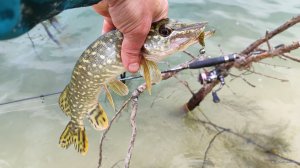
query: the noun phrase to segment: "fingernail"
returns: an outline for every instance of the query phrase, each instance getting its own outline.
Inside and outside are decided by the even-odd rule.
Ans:
[[[130,72],[137,72],[139,69],[139,64],[137,63],[131,63],[133,64],[129,64],[128,69]]]

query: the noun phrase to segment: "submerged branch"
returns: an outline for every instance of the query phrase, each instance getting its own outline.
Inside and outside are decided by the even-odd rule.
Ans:
[[[273,37],[286,30],[296,24],[300,22],[300,15],[296,17],[294,17],[285,23],[274,30],[270,32],[269,32],[262,38],[254,42],[250,45],[244,50],[237,54],[239,58],[233,63],[229,63],[221,65],[220,66],[224,71],[228,71],[233,67],[234,67],[238,69],[247,69],[250,67],[253,62],[257,62],[263,59],[264,59],[276,56],[280,56],[290,52],[299,48],[300,46],[300,41],[293,42],[292,44],[286,45],[281,45],[271,50],[262,50],[258,47],[262,44],[268,41]],[[211,83],[207,84],[206,84],[197,92],[194,94],[184,106],[187,112],[191,111],[197,107],[202,101],[213,89],[219,82],[220,81],[216,80]],[[261,51],[257,54],[254,54],[255,52],[253,51]],[[295,57],[290,57],[291,60],[298,61],[295,59],[291,59]]]
[[[205,165],[206,161],[207,158],[208,154],[208,153],[213,143],[218,136],[225,132],[225,130],[223,130],[221,131],[214,135],[214,136],[209,143],[209,144],[205,152],[204,158],[203,161],[202,168],[204,168],[206,164]]]
[[[228,133],[242,139],[248,143],[249,143],[255,146],[263,151],[264,153],[269,154],[276,157],[289,162],[300,166],[300,162],[286,157],[271,151],[271,150],[265,147],[254,140],[236,132],[232,130],[218,125],[209,121],[205,121],[200,119],[195,119],[199,122],[205,125],[207,125],[211,126],[215,128],[219,128],[217,129],[220,130],[213,138],[210,142],[210,144],[212,143],[217,136],[224,132]],[[206,156],[207,154],[206,155],[208,148],[205,153]],[[203,164],[204,165],[205,163],[205,159]]]

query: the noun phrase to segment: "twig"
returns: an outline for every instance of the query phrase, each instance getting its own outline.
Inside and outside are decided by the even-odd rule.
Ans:
[[[241,53],[241,54],[246,55],[248,54],[258,47],[258,46],[267,41],[267,39],[270,39],[276,35],[282,32],[296,24],[300,22],[300,15],[294,17],[280,26],[274,30],[268,33],[268,35],[258,40],[257,40],[251,44],[244,50]]]
[[[106,137],[106,135],[110,129],[112,124],[113,124],[116,119],[121,113],[131,100],[132,102],[131,123],[132,129],[132,136],[130,142],[130,144],[127,155],[125,159],[125,167],[128,168],[129,166],[131,157],[136,135],[136,127],[135,118],[137,111],[137,104],[138,106],[137,100],[140,94],[143,93],[146,88],[146,84],[142,84],[134,91],[133,92],[131,97],[125,101],[119,110],[114,116],[111,121],[107,129],[104,131],[100,141],[99,149],[99,153],[98,168],[100,168],[102,164],[102,160],[103,144],[104,140]]]
[[[218,136],[225,132],[225,130],[223,130],[221,131],[214,135],[214,136],[209,143],[209,144],[205,152],[204,158],[203,161],[202,168],[204,168],[206,164],[205,165],[207,157],[207,156],[210,149],[213,143]]]
[[[284,79],[282,79],[275,77],[264,74],[250,70],[247,70],[255,74],[269,78],[281,81],[282,82],[287,82],[290,80]]]
[[[183,51],[183,53],[187,54],[189,56],[193,59],[196,59],[196,57],[192,54],[187,51]]]
[[[281,54],[280,56],[277,57],[280,58],[282,60],[287,61],[286,57],[285,59]]]
[[[300,62],[300,59],[293,56],[287,53],[283,53],[285,54],[282,54],[282,56],[291,60],[298,62]]]
[[[269,32],[267,31],[266,30],[265,36],[268,49],[268,51],[271,51],[272,50],[271,46],[269,42],[269,37],[268,36]]]
[[[225,54],[222,48],[221,49],[221,44],[218,44],[218,46],[219,50],[222,55],[226,55]]]
[[[253,62],[257,62],[263,59],[270,57],[277,56],[287,53],[291,51],[299,48],[300,46],[300,41],[296,41],[291,44],[280,47],[271,51],[264,52],[257,55],[248,55],[245,59],[244,61],[247,63]],[[236,61],[234,66],[238,68],[242,66],[244,65],[242,64],[238,65],[239,63],[237,62]],[[241,54],[240,56],[242,56]]]
[[[27,34],[27,35],[31,43],[32,47],[36,53],[35,48],[36,50],[36,48],[34,43],[28,31]]]
[[[264,62],[260,62],[262,61],[258,62],[257,63],[265,65],[274,67],[275,68],[279,67],[280,68],[292,69],[290,68],[292,67],[287,66],[277,65]]]
[[[243,74],[239,75],[235,75],[231,73],[228,74],[235,77],[236,78],[230,80],[232,81],[237,78],[240,78],[246,83],[250,86],[254,88],[257,87],[255,85],[251,83],[246,79],[241,75]]]
[[[150,106],[152,108],[156,102],[156,101],[160,101],[159,100],[164,98],[160,96],[156,96],[153,100]]]
[[[211,121],[202,111],[201,114],[208,122],[212,122]],[[220,132],[220,130],[216,127],[214,127],[217,132]]]
[[[121,162],[125,160],[123,159],[121,159],[119,160],[110,167],[113,168],[119,164]]]
[[[121,113],[125,107],[126,107],[129,102],[130,102],[131,98],[128,99],[124,102],[122,106],[119,110],[114,116],[109,124],[108,128],[104,131],[100,141],[99,149],[99,153],[98,168],[100,168],[102,163],[102,154],[103,142],[106,136],[106,135],[110,129],[111,127],[111,126],[115,120]]]
[[[194,93],[190,87],[187,81],[179,79],[176,75],[172,76],[175,78],[188,89],[191,94],[194,95]]]
[[[51,17],[53,18],[48,19],[49,22],[54,29],[59,33],[61,33],[62,29],[62,28],[59,22],[56,17]]]
[[[132,156],[132,152],[134,145],[137,132],[136,124],[136,120],[135,122],[138,106],[138,98],[141,93],[143,93],[146,88],[146,84],[141,84],[132,94],[131,100],[132,102],[132,108],[130,120],[132,129],[132,131],[130,143],[127,154],[125,160],[125,168],[129,168],[130,162]]]
[[[46,24],[42,22],[43,23],[41,23],[45,30],[48,36],[57,46],[61,47],[61,44],[59,42],[53,35],[49,30]]]

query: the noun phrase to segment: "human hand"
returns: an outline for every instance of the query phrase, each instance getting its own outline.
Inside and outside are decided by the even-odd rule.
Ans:
[[[103,26],[102,33],[108,32],[115,28],[116,28],[123,33],[124,37],[121,50],[121,56],[124,67],[130,72],[138,72],[140,65],[140,51],[143,45],[147,35],[151,27],[151,23],[162,19],[167,17],[168,7],[168,0],[103,0],[97,4],[93,6],[95,11],[100,14],[104,16],[104,21]]]

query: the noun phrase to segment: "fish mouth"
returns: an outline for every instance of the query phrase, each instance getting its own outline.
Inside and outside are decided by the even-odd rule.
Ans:
[[[175,31],[182,32],[189,32],[187,33],[178,33],[176,37],[176,38],[173,39],[170,45],[171,45],[171,48],[175,48],[179,50],[179,51],[183,51],[185,49],[189,46],[197,42],[198,42],[198,38],[200,37],[201,33],[203,33],[205,28],[208,23],[209,22],[200,22],[202,23],[198,23],[190,24],[184,27],[178,29]]]
[[[178,28],[177,31],[182,31],[195,30],[199,30],[200,31],[204,29],[208,23],[209,22],[202,22],[200,23],[196,23],[187,25],[186,27]]]
[[[186,45],[186,44],[191,42],[191,41],[195,42],[198,41],[199,36],[200,38],[201,33],[203,33],[205,28],[208,23],[209,22],[203,22],[199,23],[189,24],[183,27],[176,29],[176,32],[178,32],[175,37],[174,40],[172,42],[174,48],[176,45]]]

